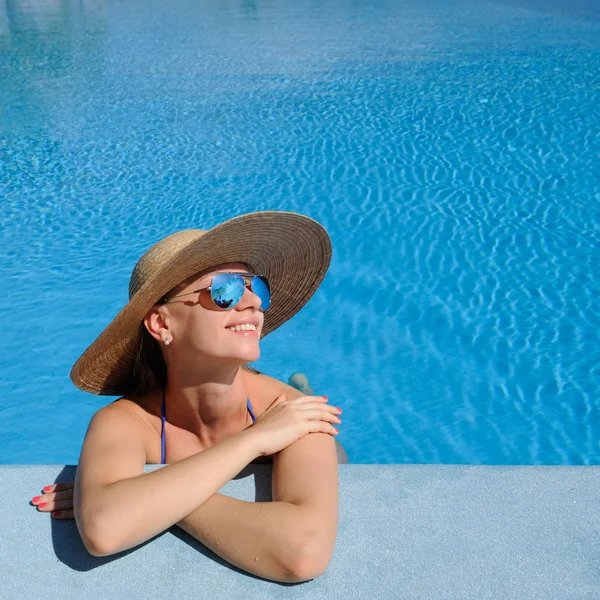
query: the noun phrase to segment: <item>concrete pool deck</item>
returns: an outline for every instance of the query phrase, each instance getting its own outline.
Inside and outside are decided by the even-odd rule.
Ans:
[[[110,558],[94,558],[85,552],[73,522],[58,522],[32,508],[28,501],[50,482],[73,479],[74,467],[53,466],[4,466],[0,466],[0,486],[8,496],[0,518],[0,599],[43,597],[55,598],[198,598],[205,599],[270,598],[348,598],[516,599],[600,599],[600,467],[496,467],[424,465],[341,465],[340,470],[340,521],[336,549],[328,571],[319,579],[299,585],[282,585],[254,578],[232,568],[176,528],[132,551]],[[264,501],[270,497],[270,466],[251,466],[221,491],[240,499]]]

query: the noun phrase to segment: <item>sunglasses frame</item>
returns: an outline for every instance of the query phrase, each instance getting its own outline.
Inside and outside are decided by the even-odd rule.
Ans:
[[[253,293],[255,293],[251,287],[252,281],[256,278],[260,279],[265,285],[269,293],[269,300],[271,295],[270,285],[266,277],[250,273],[225,272],[223,273],[218,273],[214,275],[209,286],[205,288],[203,288],[186,293],[177,295],[170,298],[164,297],[160,299],[159,303],[164,304],[169,303],[173,300],[182,297],[199,294],[206,291],[212,291],[212,283],[214,279],[220,275],[233,275],[241,277],[243,279],[245,288],[249,290]],[[233,306],[225,309],[216,305],[211,294],[211,300],[215,306],[221,310],[230,310],[236,306],[241,301],[241,297]]]

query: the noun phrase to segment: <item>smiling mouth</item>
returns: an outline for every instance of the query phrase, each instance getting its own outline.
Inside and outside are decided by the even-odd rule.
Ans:
[[[256,325],[250,324],[243,324],[230,327],[226,327],[227,330],[236,333],[240,333],[247,334],[256,333],[257,329]]]

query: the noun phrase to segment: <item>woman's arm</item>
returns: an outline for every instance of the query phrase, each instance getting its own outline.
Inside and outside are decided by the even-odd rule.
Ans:
[[[334,441],[330,434],[309,434],[274,456],[273,477],[273,502],[244,502],[217,494],[177,524],[227,561],[258,576],[282,582],[298,582],[315,578],[325,571],[332,555],[337,529],[338,498],[337,463]]]
[[[296,582],[312,579],[325,571],[332,555],[337,530],[338,512],[338,491],[337,460],[334,438],[329,434],[316,433],[306,436],[290,445],[274,456],[273,473],[273,502],[258,503],[241,501],[217,494],[177,524],[230,563],[262,577],[279,581]],[[277,393],[284,391],[289,397],[300,396],[299,392],[277,382]]]
[[[184,518],[215,493],[259,454],[259,449],[249,430],[240,433],[211,448],[151,473],[143,473],[146,460],[143,440],[145,433],[141,424],[130,414],[107,407],[94,416],[87,432],[77,470],[74,500],[75,517],[83,542],[90,553],[97,556],[108,555],[130,548],[151,538]]]
[[[330,561],[334,549],[338,524],[338,466],[334,438],[317,432],[305,437],[284,449],[274,457],[273,472],[273,500],[295,505],[301,510],[299,547],[302,549],[300,571],[307,578],[314,577],[324,572]]]
[[[94,555],[107,555],[127,549],[145,541],[183,519],[204,503],[257,456],[275,454],[310,432],[334,432],[331,423],[338,422],[337,409],[325,404],[321,397],[303,397],[286,403],[282,395],[259,419],[254,426],[231,437],[209,449],[150,473],[144,473],[143,469],[146,462],[144,438],[147,434],[142,424],[135,417],[112,406],[99,411],[92,420],[85,439],[77,472],[74,501],[77,524],[86,548]]]

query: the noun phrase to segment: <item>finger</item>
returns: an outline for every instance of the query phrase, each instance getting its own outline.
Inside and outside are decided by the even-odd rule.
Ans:
[[[57,483],[50,485],[44,487],[43,490],[44,494],[58,492],[74,488],[74,482],[70,481],[72,482],[67,482]]]
[[[324,433],[329,434],[336,437],[339,433],[339,431],[329,423],[322,421],[309,421],[309,433]]]
[[[55,499],[62,500],[62,499],[73,498],[74,492],[74,488],[73,488],[58,492],[55,493]]]
[[[61,500],[63,501],[58,501],[54,503],[54,505],[52,509],[53,511],[57,511],[72,510],[73,508],[73,504],[72,500]]]
[[[54,500],[72,499],[74,494],[74,489],[69,489],[51,494],[46,494],[42,495],[42,502],[48,502]]]
[[[73,508],[73,500],[63,500],[61,501],[51,501],[46,503],[42,503],[37,505],[38,510],[42,512],[48,512],[64,510],[69,510]]]
[[[342,410],[338,407],[331,405],[325,404],[318,402],[308,402],[304,403],[295,405],[295,410],[302,411],[311,410],[318,409],[316,410],[326,411],[332,414],[338,415],[342,413]]]
[[[329,398],[325,396],[301,396],[290,401],[291,404],[302,404],[308,402],[312,402],[327,403]]]
[[[310,410],[311,409],[306,409],[299,412],[299,416],[303,419],[311,421],[322,421],[330,423],[336,423],[338,424],[342,422],[339,416],[330,412],[326,411],[321,408],[317,408]]]
[[[40,496],[36,496],[32,498],[31,503],[37,506],[41,504],[48,504],[55,501],[68,499],[72,502],[74,491],[73,489],[67,489],[61,492],[51,493],[45,493]]]
[[[65,510],[61,511],[54,511],[51,516],[55,519],[60,520],[70,520],[74,519],[74,511],[72,510]]]
[[[321,413],[325,413],[333,415],[340,417],[342,412],[339,408],[332,406],[316,402],[309,403],[301,404],[289,408],[297,414],[304,417],[306,412],[311,412],[317,411]]]

